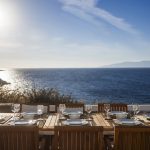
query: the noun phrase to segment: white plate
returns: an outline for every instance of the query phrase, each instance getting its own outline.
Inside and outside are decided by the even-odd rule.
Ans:
[[[89,122],[84,119],[69,119],[61,122],[65,125],[84,125],[89,124],[87,123]]]
[[[15,125],[32,125],[36,123],[36,120],[17,120],[16,122],[15,120]]]
[[[37,115],[37,112],[23,112],[20,114],[25,115],[23,114],[32,115]]]
[[[0,116],[0,121],[4,121],[5,120],[5,116]]]
[[[148,119],[150,119],[150,114],[145,114],[145,117]]]
[[[126,114],[127,115],[129,113],[122,111],[112,111],[107,113],[110,115],[116,115],[121,114],[119,115],[124,114],[122,115]]]
[[[74,114],[72,115],[79,114],[81,114],[79,115],[83,114],[83,112],[78,110],[72,110],[74,111],[67,110],[62,113],[65,115],[70,115]]]
[[[0,118],[0,122],[2,122],[6,120],[4,118]]]
[[[140,125],[142,123],[140,121],[131,119],[114,119],[114,121],[116,124],[123,125]]]

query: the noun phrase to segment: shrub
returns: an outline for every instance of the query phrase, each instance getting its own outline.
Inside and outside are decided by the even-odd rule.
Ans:
[[[22,92],[18,89],[12,90],[8,90],[10,89],[0,87],[0,102],[3,103],[17,103],[34,104],[56,104],[54,105],[61,103],[79,103],[72,98],[71,95],[62,95],[56,90],[52,88],[53,89],[36,89],[34,88],[30,90],[22,91]]]

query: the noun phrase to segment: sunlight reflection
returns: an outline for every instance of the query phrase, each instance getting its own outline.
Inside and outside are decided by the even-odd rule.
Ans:
[[[0,71],[0,79],[1,79],[8,82],[12,82],[12,79],[9,71]]]
[[[3,71],[0,71],[0,79],[1,79],[11,84],[5,85],[3,86],[7,88],[14,89],[25,90],[31,88],[32,84],[31,81],[26,79],[22,73],[17,70],[7,70]]]

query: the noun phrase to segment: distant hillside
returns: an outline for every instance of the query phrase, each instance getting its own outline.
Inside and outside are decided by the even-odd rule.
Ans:
[[[150,68],[150,61],[142,61],[138,62],[125,62],[108,65],[102,67],[104,68]]]

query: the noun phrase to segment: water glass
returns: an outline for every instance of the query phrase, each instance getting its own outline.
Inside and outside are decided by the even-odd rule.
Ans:
[[[88,114],[88,118],[90,121],[90,114],[92,110],[92,105],[86,105],[86,111]]]
[[[37,114],[40,115],[41,118],[41,114],[42,115],[44,110],[44,106],[42,105],[37,105]]]
[[[134,115],[137,115],[138,114],[140,109],[138,104],[134,104],[133,106],[132,104],[132,109],[134,113]]]
[[[14,114],[13,115],[13,119],[14,123],[16,118],[15,117],[15,113],[19,112],[20,110],[20,104],[12,104],[11,106],[11,110]]]
[[[110,104],[104,104],[104,110],[106,113],[106,118],[109,118],[108,113],[110,110]]]
[[[59,111],[61,115],[62,118],[63,115],[64,110],[65,112],[66,106],[65,104],[59,104]]]

